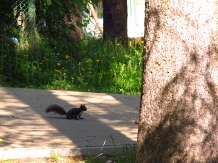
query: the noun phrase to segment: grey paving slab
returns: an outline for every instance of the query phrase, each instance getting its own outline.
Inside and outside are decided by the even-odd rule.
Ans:
[[[62,149],[62,151],[70,151],[75,154],[82,151],[90,152],[91,149],[95,150],[100,149],[106,139],[105,149],[110,148],[113,144],[110,138],[112,136],[116,145],[120,146],[124,144],[132,144],[136,143],[138,126],[133,123],[138,118],[139,114],[140,96],[99,93],[76,92],[63,90],[41,90],[17,88],[8,88],[0,87],[0,138],[4,140],[0,144],[0,158],[28,157],[32,157],[32,153],[39,157],[41,152],[42,157],[47,153],[58,149]],[[82,104],[85,104],[88,110],[82,114],[83,120],[68,120],[63,116],[51,113],[45,113],[45,108],[51,104],[57,104],[68,110],[74,107],[78,107]],[[17,157],[14,153],[18,155]]]

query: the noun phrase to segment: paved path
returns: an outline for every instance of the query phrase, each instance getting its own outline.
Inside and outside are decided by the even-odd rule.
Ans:
[[[16,88],[6,88],[0,87],[0,138],[4,140],[0,144],[0,159],[14,158],[19,157],[43,157],[48,156],[51,152],[51,150],[56,150],[61,151],[66,154],[74,154],[81,153],[81,151],[90,152],[90,150],[99,152],[99,149],[107,138],[105,149],[113,145],[112,140],[108,137],[112,136],[116,145],[133,144],[136,142],[138,126],[133,123],[138,118],[139,112],[140,96],[119,95],[115,94],[96,93],[76,92],[61,90],[54,90],[50,91],[46,90],[24,89]],[[88,110],[82,114],[83,120],[68,120],[63,116],[51,113],[45,113],[45,108],[51,104],[57,104],[68,110],[74,107],[79,107],[81,103],[87,106]]]

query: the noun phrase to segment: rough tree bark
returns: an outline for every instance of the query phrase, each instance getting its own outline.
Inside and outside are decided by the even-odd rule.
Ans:
[[[127,34],[127,1],[125,0],[103,0],[103,39],[104,41],[108,39],[108,38],[114,40],[116,38],[121,41],[122,44],[126,46],[127,46],[128,41]]]
[[[218,86],[218,59],[215,47],[217,44],[217,16],[218,8],[217,0],[181,0],[183,1],[173,0],[169,1],[163,0],[146,0],[145,7],[146,7],[145,18],[145,43],[143,55],[143,72],[141,101],[137,147],[137,163],[156,163],[197,162],[201,163],[218,162],[218,151],[217,98],[216,94]]]

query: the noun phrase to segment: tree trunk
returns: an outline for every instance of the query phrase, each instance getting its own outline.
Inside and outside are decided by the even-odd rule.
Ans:
[[[103,0],[103,40],[106,41],[104,40],[110,39],[115,40],[115,38],[116,38],[121,41],[122,44],[126,46],[127,46],[127,39],[128,41],[127,34],[127,1],[125,0]]]
[[[216,92],[218,89],[218,59],[215,48],[217,37],[217,7],[216,0],[187,0],[179,1],[147,0],[145,4],[146,9],[145,18],[145,43],[143,55],[143,74],[141,96],[141,101],[137,147],[137,163],[154,163],[197,162],[201,163],[212,162],[218,162],[218,147],[217,104],[217,97]]]

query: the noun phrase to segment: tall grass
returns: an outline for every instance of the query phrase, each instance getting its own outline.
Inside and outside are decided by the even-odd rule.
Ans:
[[[129,47],[125,48],[118,42],[112,43],[111,41],[103,42],[102,39],[93,39],[87,38],[81,41],[73,43],[70,49],[60,43],[58,47],[51,46],[49,39],[37,36],[37,48],[28,44],[28,41],[21,41],[19,46],[17,46],[6,44],[1,44],[0,65],[0,86],[23,87],[29,88],[50,89],[66,89],[80,91],[113,93],[130,94],[139,94],[140,92],[142,68],[142,54],[143,42],[129,42]]]

